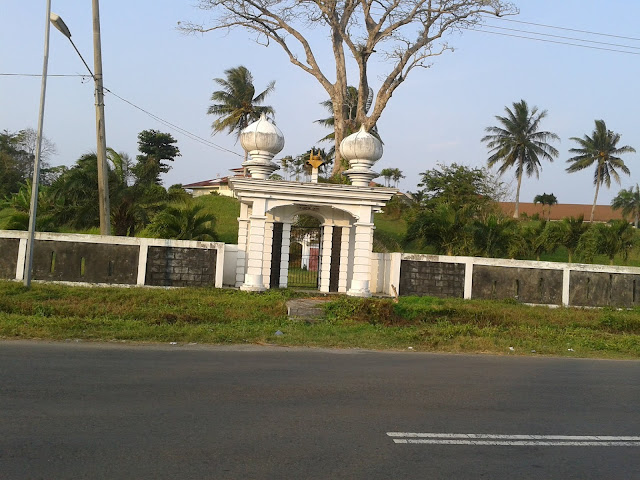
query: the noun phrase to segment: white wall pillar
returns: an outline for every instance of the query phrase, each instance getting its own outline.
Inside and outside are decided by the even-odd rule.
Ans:
[[[244,283],[246,270],[246,255],[248,239],[249,220],[245,218],[239,218],[238,221],[239,225],[238,236],[238,247],[236,263],[236,277],[235,286],[239,287]]]
[[[217,288],[222,288],[224,279],[224,268],[225,248],[225,244],[222,244],[220,248],[217,249],[216,268],[216,273],[214,281],[214,286]]]
[[[464,299],[472,299],[473,277],[473,259],[468,259],[465,263],[464,291]]]
[[[371,296],[370,287],[371,257],[373,242],[373,233],[374,227],[373,223],[361,223],[359,222],[354,224],[355,230],[354,252],[353,259],[353,274],[350,287],[346,293],[351,296],[367,297]]]
[[[563,269],[563,281],[562,298],[562,302],[563,306],[569,306],[570,302],[570,269],[571,268],[567,267]]]
[[[265,231],[263,249],[262,276],[263,274],[263,285],[268,288],[270,288],[271,261],[272,257],[273,245],[273,221],[267,221],[265,224]]]
[[[389,282],[388,289],[385,290],[385,293],[396,296],[400,294],[400,278],[402,257],[402,253],[395,252],[390,254],[390,267]]]
[[[319,287],[319,292],[329,292],[332,245],[333,225],[322,225],[322,236],[321,255],[318,275],[320,276]]]
[[[338,285],[338,293],[347,293],[348,276],[349,268],[349,256],[350,238],[351,226],[343,226],[342,229],[341,241],[340,258],[339,278]]]
[[[246,270],[244,282],[240,287],[241,290],[250,291],[262,291],[266,290],[263,280],[263,269],[264,247],[266,220],[266,216],[262,215],[252,215],[249,222],[247,252],[246,253]]]
[[[145,285],[146,275],[146,267],[147,263],[148,253],[149,244],[147,239],[141,239],[139,250],[137,280],[136,284],[140,286]]]
[[[281,251],[280,277],[279,284],[280,288],[286,288],[288,285],[288,273],[289,261],[291,234],[291,222],[283,222],[282,244]]]
[[[18,254],[16,270],[16,280],[21,281],[24,279],[24,273],[26,258],[26,251],[27,239],[22,237],[19,241]],[[35,245],[35,239],[34,242]]]

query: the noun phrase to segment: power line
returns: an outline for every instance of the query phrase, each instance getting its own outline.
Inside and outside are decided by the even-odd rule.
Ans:
[[[0,73],[0,76],[8,76],[31,77],[40,77],[43,75],[39,74],[17,73]],[[90,75],[86,74],[48,74],[47,77],[90,77]]]
[[[639,55],[640,53],[616,48],[612,48],[600,47],[592,45],[585,45],[585,43],[604,45],[611,47],[618,47],[631,50],[640,50],[640,47],[631,45],[597,41],[584,38],[568,37],[546,33],[497,26],[495,25],[484,24],[473,27],[460,27],[461,29],[503,36],[537,41],[541,42],[585,48],[596,50],[635,55]],[[640,38],[636,37],[625,36],[559,26],[532,22],[512,19],[504,17],[499,17],[489,14],[481,14],[486,18],[493,20],[498,20],[539,27],[579,33],[604,37],[621,39],[633,41],[640,41]],[[491,28],[523,33],[523,34],[540,36],[565,40],[569,40],[583,43],[575,43],[521,35],[504,33],[487,30],[484,28]]]
[[[634,46],[623,44],[619,44],[585,39],[574,37],[570,37],[559,35],[550,34],[544,33],[528,30],[524,30],[505,27],[501,27],[487,24],[479,28],[487,27],[502,30],[517,32],[541,36],[548,37],[563,39],[595,44],[626,48],[636,50],[640,50],[640,46]]]
[[[576,29],[568,27],[563,27],[546,24],[537,23],[519,20],[512,19],[503,17],[496,17],[491,14],[490,18],[503,21],[523,24],[541,27],[546,28],[583,33],[591,35],[601,36],[636,41],[640,41],[640,38],[636,37],[624,36],[591,31],[585,30]]]
[[[589,49],[605,51],[635,55],[640,55],[640,52],[635,52],[629,51],[610,48],[600,47],[575,43],[559,41],[547,39],[524,36],[525,35],[518,35],[491,31],[480,28],[464,28],[465,30],[496,35],[518,38],[543,42],[564,45],[572,46]]]
[[[131,106],[139,110],[152,118],[168,127],[173,129],[193,140],[215,149],[236,155],[243,158],[243,155],[216,144],[199,136],[160,117],[124,98],[105,87],[103,87],[105,91]]]
[[[126,99],[107,88],[103,87],[104,91],[105,91],[131,106],[137,109],[166,126],[180,133],[190,139],[212,148],[232,154],[242,158],[244,156],[201,137],[154,114]],[[41,77],[41,74],[16,73],[0,73],[0,76],[38,77]],[[52,77],[90,77],[90,75],[84,74],[51,74]]]

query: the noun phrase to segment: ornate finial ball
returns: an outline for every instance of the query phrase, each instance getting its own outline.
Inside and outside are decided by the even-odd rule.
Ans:
[[[363,125],[359,131],[344,138],[340,145],[340,150],[342,157],[349,161],[354,160],[368,160],[372,163],[378,160],[382,157],[383,151],[382,143],[374,136],[366,131]]]
[[[252,152],[256,151],[265,152],[275,155],[283,149],[284,145],[284,137],[281,131],[267,119],[264,112],[259,119],[249,125],[241,132],[240,139],[241,144],[244,150],[248,152]]]

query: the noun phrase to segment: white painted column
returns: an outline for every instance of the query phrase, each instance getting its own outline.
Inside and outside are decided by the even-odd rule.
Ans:
[[[148,254],[148,249],[149,247],[148,240],[144,239],[141,239],[139,250],[138,268],[137,275],[137,280],[136,285],[141,286],[145,284],[146,274],[146,269]]]
[[[225,244],[221,243],[219,248],[217,248],[216,267],[216,273],[214,283],[215,288],[223,288],[224,270]]]
[[[384,292],[390,295],[400,295],[400,278],[402,257],[402,253],[390,253],[390,265],[389,284]],[[394,293],[393,288],[396,288]]]
[[[263,284],[266,288],[270,288],[271,261],[272,257],[273,241],[273,221],[269,221],[265,223],[265,228],[263,250],[262,270],[263,280]]]
[[[246,256],[246,270],[244,282],[240,287],[241,290],[250,291],[264,291],[266,288],[263,282],[263,269],[264,247],[266,216],[262,215],[251,215],[249,223],[248,236],[248,240]]]
[[[289,261],[291,233],[291,223],[287,222],[283,222],[282,244],[281,251],[280,277],[279,284],[280,288],[286,288],[288,285],[288,273]]]
[[[464,291],[464,299],[472,299],[473,275],[473,259],[468,259],[465,263]]]
[[[238,219],[239,226],[238,235],[238,247],[236,265],[236,277],[235,286],[239,287],[244,283],[246,268],[246,256],[248,236],[249,221],[248,218],[248,205],[241,203],[241,215]]]
[[[571,268],[567,267],[563,269],[563,281],[562,298],[562,302],[563,306],[569,306],[570,302],[570,269]]]
[[[16,280],[21,281],[24,279],[24,273],[26,257],[26,249],[27,239],[22,237],[19,241],[17,262],[16,271]]]
[[[320,264],[318,273],[320,277],[319,288],[319,292],[329,292],[332,242],[333,225],[322,225],[322,242]]]
[[[342,229],[341,242],[339,275],[338,288],[338,293],[346,293],[347,289],[349,266],[349,250],[351,226],[343,226]]]
[[[370,287],[371,255],[373,243],[373,233],[374,227],[373,223],[359,223],[354,223],[355,231],[354,258],[353,259],[353,274],[350,287],[346,293],[351,296],[367,297],[371,296]]]

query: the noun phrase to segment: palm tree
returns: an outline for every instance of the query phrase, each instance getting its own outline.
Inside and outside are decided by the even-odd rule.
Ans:
[[[385,186],[390,186],[390,183],[392,178],[394,174],[394,169],[388,168],[386,168],[381,170],[380,174],[385,180]]]
[[[513,104],[513,110],[505,106],[506,116],[495,116],[501,125],[485,128],[489,134],[482,138],[482,142],[487,142],[487,146],[492,154],[488,160],[488,165],[492,167],[497,164],[501,164],[498,170],[500,176],[512,167],[516,168],[517,187],[515,203],[514,218],[519,218],[519,198],[523,173],[529,176],[535,173],[538,178],[542,159],[552,162],[559,152],[547,142],[553,140],[559,140],[558,136],[551,132],[539,131],[540,124],[547,114],[547,110],[539,112],[536,106],[530,110],[526,102],[522,100]]]
[[[470,226],[472,233],[474,247],[477,255],[494,258],[502,258],[506,257],[518,233],[518,224],[515,220],[496,215],[490,215],[486,220],[476,220]]]
[[[401,178],[406,178],[402,173],[402,172],[399,168],[396,168],[392,169],[392,177],[394,182],[394,186],[397,188],[399,182]]]
[[[215,78],[214,82],[223,88],[213,92],[211,99],[214,103],[209,106],[207,113],[218,117],[212,124],[213,134],[228,130],[227,134],[235,133],[237,140],[242,132],[250,123],[259,119],[262,113],[273,116],[275,112],[271,106],[261,106],[268,95],[275,90],[275,81],[271,81],[265,90],[256,95],[252,75],[246,67],[238,66],[224,71],[226,78]],[[245,151],[245,163],[248,157]]]
[[[565,218],[560,222],[549,223],[543,232],[541,240],[549,250],[554,250],[558,246],[562,246],[566,248],[568,253],[568,262],[572,263],[574,254],[578,248],[581,238],[589,229],[589,225],[584,223],[583,215],[581,215],[576,218],[572,217]]]
[[[216,241],[217,235],[214,229],[216,219],[214,215],[204,211],[204,206],[192,200],[188,200],[174,205],[168,205],[165,209],[158,213],[150,225],[149,230],[155,235],[162,238],[185,240]]]
[[[640,217],[640,189],[637,183],[634,190],[633,188],[619,190],[620,191],[617,196],[612,200],[611,205],[614,209],[621,209],[624,217],[632,215],[634,219],[634,226],[638,228]]]
[[[550,220],[550,216],[551,206],[556,205],[558,202],[556,196],[553,194],[548,194],[544,193],[541,195],[537,195],[534,198],[534,204],[541,203],[543,207],[543,216],[544,214],[544,205],[548,206],[547,213],[547,220]]]
[[[579,148],[573,148],[568,151],[578,154],[566,161],[572,164],[566,168],[566,172],[573,173],[591,167],[595,162],[594,183],[596,189],[591,213],[590,222],[593,222],[595,210],[599,189],[603,182],[609,189],[612,177],[620,184],[620,177],[616,169],[620,170],[629,176],[630,172],[623,160],[618,156],[624,153],[634,153],[635,149],[630,146],[617,147],[621,135],[607,129],[605,122],[601,120],[595,120],[596,126],[591,136],[585,134],[583,138],[574,137],[570,139],[578,143]]]
[[[556,247],[553,242],[549,242],[549,238],[544,234],[549,224],[546,219],[540,219],[542,220],[523,223],[518,231],[517,231],[512,244],[509,249],[512,258],[525,258],[533,256],[539,262],[542,254],[554,250]]]
[[[611,265],[613,265],[616,255],[620,255],[623,261],[626,261],[630,252],[636,246],[635,235],[633,228],[627,221],[621,220],[612,220],[607,224],[597,223],[584,235],[580,238],[580,250],[583,258],[587,261],[592,262],[596,254],[603,254],[607,256]]]

